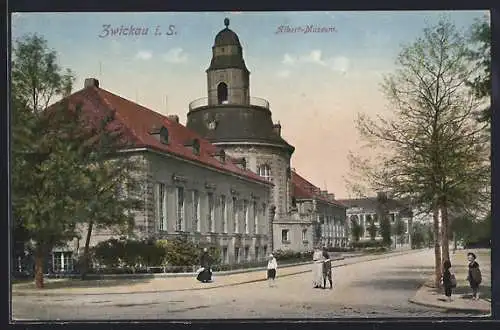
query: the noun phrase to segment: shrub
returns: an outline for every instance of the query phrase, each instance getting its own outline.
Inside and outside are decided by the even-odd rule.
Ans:
[[[359,249],[376,248],[381,248],[385,246],[383,241],[373,241],[369,240],[371,241],[367,241],[353,242],[351,243],[351,247],[355,249]]]
[[[191,241],[187,239],[187,237],[180,236],[175,238],[171,241],[168,241],[166,245],[166,260],[169,266],[191,266],[199,264],[199,260],[200,252],[197,246]]]

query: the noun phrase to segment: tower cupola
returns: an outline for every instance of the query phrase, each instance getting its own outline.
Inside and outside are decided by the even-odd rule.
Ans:
[[[230,21],[225,17],[224,22],[225,28],[220,31],[216,36],[212,49],[212,57],[210,65],[207,70],[208,94],[208,105],[227,104],[237,104],[246,105],[250,103],[249,86],[249,72],[245,64],[242,47],[238,35],[229,28]]]

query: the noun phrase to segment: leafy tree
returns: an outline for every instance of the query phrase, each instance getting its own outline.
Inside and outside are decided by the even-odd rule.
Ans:
[[[422,224],[418,223],[414,223],[411,235],[412,235],[412,244],[411,248],[414,249],[418,249],[422,248],[425,244],[426,240],[426,229]]]
[[[390,116],[379,116],[374,120],[361,114],[357,122],[359,130],[371,149],[378,152],[373,158],[364,159],[360,156],[350,155],[356,186],[366,185],[371,190],[391,190],[395,197],[413,199],[414,206],[433,212],[435,236],[436,282],[438,286],[441,272],[441,244],[443,257],[449,259],[448,235],[439,235],[438,219],[441,212],[443,232],[448,232],[448,208],[453,207],[472,209],[484,208],[489,202],[490,175],[489,170],[489,138],[485,132],[485,125],[478,123],[474,115],[480,103],[477,97],[471,93],[466,80],[474,74],[467,57],[467,44],[465,38],[456,31],[454,25],[443,19],[434,26],[425,29],[423,35],[411,44],[404,46],[397,60],[397,70],[386,77],[382,86],[394,111]]]
[[[352,219],[351,220],[351,234],[354,241],[354,242],[358,242],[360,239],[362,229],[360,224],[356,220]]]
[[[49,49],[47,43],[42,37],[35,35],[28,35],[16,41],[13,51],[12,76],[12,98],[13,114],[12,129],[13,139],[12,148],[12,192],[14,227],[13,234],[25,233],[23,239],[35,241],[35,279],[38,289],[43,287],[43,266],[45,257],[55,246],[64,245],[69,241],[80,236],[81,224],[86,221],[93,221],[104,227],[129,223],[132,217],[124,215],[126,208],[131,205],[117,199],[115,194],[110,192],[113,188],[126,174],[123,166],[109,165],[109,158],[119,146],[114,142],[121,141],[117,125],[113,125],[113,115],[112,110],[102,118],[91,119],[84,115],[80,106],[73,106],[65,99],[47,109],[47,105],[55,98],[68,95],[71,91],[73,75],[69,70],[63,71],[58,65],[55,51]]]
[[[478,118],[479,122],[485,122],[491,125],[491,107],[489,104],[492,86],[491,83],[491,27],[488,19],[486,18],[481,20],[477,20],[470,29],[469,44],[469,58],[472,64],[476,69],[477,74],[471,77],[468,81],[469,85],[478,98],[484,99],[487,104],[480,112]]]
[[[375,221],[373,217],[370,217],[369,222],[368,228],[367,229],[371,240],[374,241],[377,235],[378,229],[375,223]]]
[[[391,234],[391,227],[389,219],[389,213],[387,204],[388,202],[388,197],[386,192],[377,192],[377,218],[380,219],[380,223],[379,232],[382,238],[382,242],[385,247],[390,247],[392,243]]]
[[[397,238],[397,239],[400,243],[401,244],[402,239],[404,236],[406,232],[406,227],[404,221],[400,218],[402,217],[397,217],[395,222],[394,225],[394,234]]]

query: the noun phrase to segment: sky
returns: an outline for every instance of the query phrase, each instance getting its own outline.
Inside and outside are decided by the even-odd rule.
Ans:
[[[345,180],[350,168],[347,156],[349,152],[363,152],[355,124],[358,112],[374,116],[389,109],[379,86],[384,76],[394,72],[396,58],[403,45],[413,42],[421,35],[425,27],[434,25],[442,17],[448,18],[460,29],[466,30],[478,19],[489,16],[488,11],[435,11],[393,12],[228,12],[150,13],[14,13],[12,17],[12,40],[29,33],[36,33],[47,39],[49,47],[57,51],[60,66],[74,70],[76,77],[74,91],[81,89],[85,78],[98,78],[102,88],[163,114],[177,114],[185,125],[188,105],[193,100],[207,96],[207,80],[205,71],[210,64],[211,52],[215,36],[224,26],[224,18],[230,18],[230,28],[237,33],[242,44],[245,61],[250,72],[250,95],[269,100],[274,123],[280,121],[283,137],[296,148],[292,158],[292,168],[314,184],[335,194],[338,199],[352,196],[346,187]],[[322,33],[280,32],[279,27],[304,28],[311,25],[326,30]],[[120,35],[119,29],[131,27],[141,32],[137,35]]]

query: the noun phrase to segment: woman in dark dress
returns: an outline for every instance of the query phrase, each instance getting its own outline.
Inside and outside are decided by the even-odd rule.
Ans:
[[[200,264],[203,269],[198,275],[197,278],[200,282],[207,283],[211,281],[212,274],[211,267],[211,259],[209,254],[207,248],[204,248],[203,252],[200,258]]]
[[[452,278],[452,274],[450,270],[451,268],[451,262],[448,260],[446,260],[443,265],[443,269],[444,269],[442,276],[442,281],[445,295],[448,301],[451,301],[452,290],[453,286]]]

